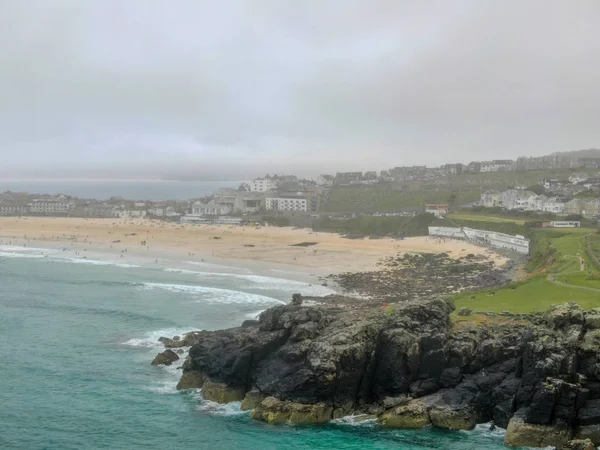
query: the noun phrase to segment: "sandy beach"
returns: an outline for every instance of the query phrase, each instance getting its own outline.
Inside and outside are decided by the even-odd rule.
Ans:
[[[129,259],[143,257],[159,260],[167,258],[171,260],[192,260],[259,268],[270,267],[284,267],[294,271],[311,272],[321,275],[351,271],[355,272],[376,269],[378,261],[385,257],[407,252],[446,253],[455,258],[471,253],[485,255],[498,264],[503,264],[506,259],[485,249],[466,242],[451,240],[441,241],[426,237],[413,237],[402,240],[382,239],[346,239],[337,234],[314,232],[308,229],[295,229],[288,227],[263,227],[259,228],[221,225],[183,225],[148,219],[99,219],[32,217],[1,217],[0,222],[0,239],[3,244],[47,248],[63,248],[80,256],[90,252],[98,252],[109,255],[125,262]],[[317,242],[309,246],[293,246],[304,242]]]

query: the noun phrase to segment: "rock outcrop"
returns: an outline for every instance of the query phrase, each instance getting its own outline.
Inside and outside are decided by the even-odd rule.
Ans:
[[[375,415],[385,427],[420,428],[429,425],[449,429],[471,429],[478,423],[493,421],[496,425],[507,428],[506,443],[513,446],[565,445],[571,439],[589,439],[596,444],[600,442],[600,309],[585,313],[576,304],[566,304],[525,320],[521,317],[479,325],[469,320],[451,321],[452,301],[445,299],[420,300],[369,310],[352,311],[303,306],[298,297],[293,304],[271,308],[260,315],[258,323],[238,328],[193,334],[195,341],[183,366],[183,375],[178,388],[202,387],[205,398],[221,402],[243,400],[243,409],[254,409],[253,418],[273,423],[295,422],[316,423],[351,414]]]
[[[173,351],[168,349],[163,352],[158,354],[154,359],[150,365],[165,365],[169,366],[175,361],[179,360],[179,356]]]

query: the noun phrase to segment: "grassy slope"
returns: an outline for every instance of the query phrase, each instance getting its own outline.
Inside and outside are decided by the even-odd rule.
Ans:
[[[600,289],[600,280],[587,279],[587,268],[591,268],[592,274],[600,275],[596,268],[589,266],[589,262],[584,250],[584,238],[595,229],[555,229],[535,230],[536,238],[549,238],[550,246],[557,251],[553,256],[555,263],[547,267],[538,274],[517,285],[513,292],[510,287],[495,290],[495,295],[489,295],[490,290],[472,294],[461,294],[454,297],[457,308],[466,307],[476,310],[497,312],[508,311],[519,313],[523,313],[547,309],[551,305],[572,301],[579,303],[584,308],[600,307],[600,292],[580,288],[583,287]],[[547,279],[548,273],[553,273],[557,281],[564,282],[568,285],[560,285]],[[580,271],[579,256],[585,260],[586,268],[585,272]],[[476,299],[470,299],[474,295]]]
[[[391,182],[368,185],[334,186],[324,202],[321,209],[326,213],[355,213],[396,212],[406,209],[423,207],[424,203],[443,203],[448,201],[451,194],[455,195],[457,204],[471,203],[480,199],[481,192],[493,189],[501,190],[511,188],[517,185],[524,186],[536,185],[541,178],[557,178],[565,181],[576,170],[562,169],[560,170],[544,170],[520,172],[507,172],[468,174],[463,174],[434,181],[420,182]],[[590,173],[597,173],[597,171],[586,171]],[[584,169],[576,172],[586,172]]]

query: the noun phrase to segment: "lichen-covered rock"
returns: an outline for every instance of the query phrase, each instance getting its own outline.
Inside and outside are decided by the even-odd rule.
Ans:
[[[202,384],[202,395],[204,399],[223,404],[238,401],[242,401],[244,398],[244,390],[239,388],[233,388],[224,383],[213,382],[212,380],[208,379]]]
[[[558,427],[549,425],[542,425],[526,423],[524,420],[524,410],[514,415],[509,422],[504,441],[505,445],[512,447],[537,447],[562,446],[572,438],[573,433],[571,429]]]
[[[277,306],[261,313],[257,324],[225,330],[187,333],[178,341],[163,337],[164,344],[194,342],[185,361],[179,388],[202,387],[205,398],[220,402],[244,400],[243,409],[254,409],[253,417],[273,423],[297,422],[312,423],[360,413],[375,415],[386,427],[419,428],[429,425],[452,429],[470,429],[477,423],[492,421],[497,425],[510,428],[506,443],[529,446],[562,445],[575,433],[600,445],[600,310],[585,312],[575,304],[556,306],[546,313],[515,317],[481,326],[464,320],[455,323],[449,319],[454,307],[450,300],[438,298],[397,304],[388,309],[338,309],[325,306],[304,307],[297,297],[295,304]]]
[[[177,385],[177,390],[193,389],[197,389],[201,388],[205,380],[204,376],[200,371],[188,371],[183,373]]]
[[[421,429],[431,424],[431,420],[429,414],[429,407],[420,400],[413,400],[408,403],[392,409],[386,412],[379,417],[379,421],[386,427],[390,428],[409,429]]]
[[[332,419],[333,408],[324,404],[303,404],[295,402],[282,401],[274,397],[266,397],[255,409],[252,416],[253,418],[264,421],[271,424],[280,424],[289,422],[294,423],[306,424],[325,423]]]
[[[170,366],[173,362],[178,360],[179,356],[176,353],[169,349],[168,349],[163,352],[158,354],[157,355],[152,362],[151,365],[163,365]]]
[[[590,439],[584,439],[582,440],[573,440],[569,441],[562,446],[561,446],[559,450],[596,450],[596,447]]]
[[[263,400],[264,400],[265,396],[259,391],[255,389],[248,392],[245,395],[241,405],[241,410],[244,411],[253,410],[258,407]]]
[[[186,343],[182,340],[176,340],[169,338],[165,337],[161,337],[157,340],[160,342],[167,348],[177,348],[184,347]]]

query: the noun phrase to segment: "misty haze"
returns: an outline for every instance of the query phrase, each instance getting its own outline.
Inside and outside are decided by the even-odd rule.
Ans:
[[[600,1],[596,0],[319,0],[0,0],[0,400],[0,449],[26,449],[407,450],[596,449],[600,442]]]

